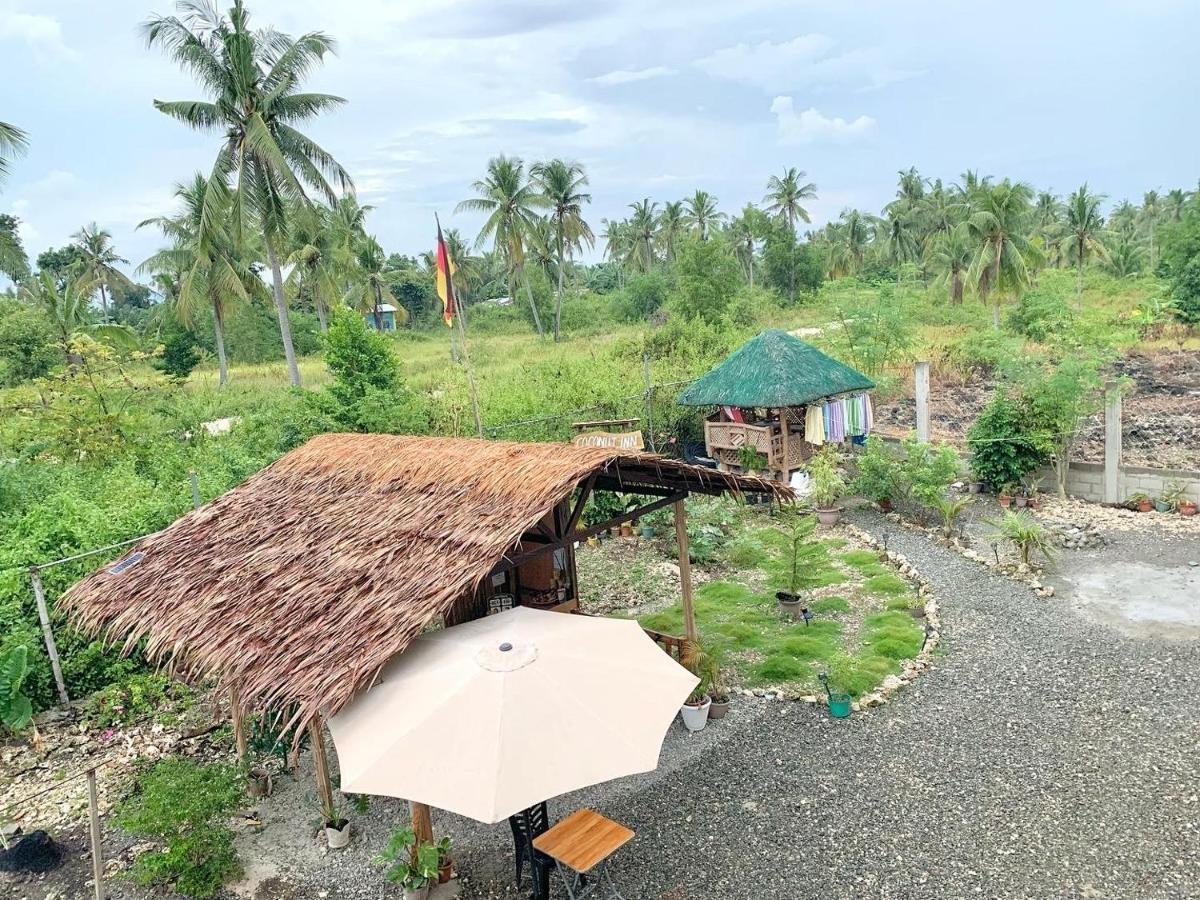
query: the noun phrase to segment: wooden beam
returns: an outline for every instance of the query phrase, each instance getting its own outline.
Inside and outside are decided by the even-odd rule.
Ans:
[[[102,857],[102,841],[98,803],[96,773],[94,768],[87,772],[87,783],[88,793],[90,846],[94,885],[94,894],[95,900],[105,900],[104,873],[105,869]]]
[[[693,641],[697,641],[697,631],[694,614],[693,601],[693,587],[691,578],[689,548],[687,532],[687,513],[684,499],[679,499],[674,504],[674,518],[679,554],[679,564],[682,599],[682,608],[686,639]]]
[[[676,493],[599,523],[573,532],[561,540],[536,547],[501,561],[490,573],[495,574],[515,568],[528,561],[541,555],[558,549],[576,541],[583,540],[606,529],[648,514],[656,510],[684,500],[686,493]]]
[[[574,530],[580,520],[587,501],[592,492],[597,479],[597,474],[593,473],[580,485],[579,492],[565,528],[565,535],[570,535]]]
[[[780,422],[782,428],[781,441],[781,447],[783,459],[782,464],[783,481],[790,484],[790,478],[789,435],[790,427],[787,408],[780,408],[778,411]]]
[[[323,817],[328,817],[332,814],[336,818],[336,809],[334,803],[333,790],[324,742],[322,719],[318,716],[313,719],[309,726],[310,741],[314,760],[314,775],[321,804]]]
[[[56,644],[51,624],[39,567],[33,566],[29,571],[39,619],[48,656],[60,700],[64,707],[68,706],[70,702],[65,685]]]

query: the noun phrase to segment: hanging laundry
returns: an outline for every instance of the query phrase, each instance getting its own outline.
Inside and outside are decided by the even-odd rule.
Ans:
[[[865,433],[870,433],[873,428],[873,410],[870,396],[864,392],[863,397],[865,416]]]
[[[844,406],[846,413],[846,427],[847,435],[853,438],[861,434],[861,422],[860,411],[857,400],[857,396],[851,396],[843,399]]]
[[[821,405],[811,403],[807,408],[805,419],[805,440],[810,444],[819,446],[825,444],[825,434],[823,410]]]
[[[831,443],[842,443],[845,438],[845,425],[844,408],[838,400],[827,402],[827,408],[829,412],[829,427],[825,438]]]

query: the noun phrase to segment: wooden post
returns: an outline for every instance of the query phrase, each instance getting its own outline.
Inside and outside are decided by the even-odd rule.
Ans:
[[[188,475],[189,483],[191,490],[193,506],[197,510],[202,504],[202,499],[199,487],[198,478],[197,474],[195,470],[189,470]]]
[[[693,589],[690,570],[689,546],[686,527],[687,523],[686,501],[682,499],[674,502],[674,519],[679,550],[679,563],[682,599],[682,607],[686,638],[691,641],[697,641],[697,633],[693,605]]]
[[[230,690],[231,721],[233,726],[238,763],[243,763],[247,760],[248,742],[243,711],[241,706],[240,689],[234,685]]]
[[[924,443],[930,443],[930,363],[923,360],[916,363],[915,372],[916,435],[919,442]]]
[[[1105,386],[1105,409],[1104,416],[1105,430],[1104,475],[1103,495],[1105,503],[1116,503],[1121,501],[1120,482],[1122,451],[1122,398],[1119,383],[1109,381]]]
[[[652,403],[653,391],[649,353],[643,352],[642,359],[643,378],[645,391],[644,406],[644,411],[646,422],[646,431],[649,438],[649,445],[652,452],[657,452],[654,435]]]
[[[102,855],[101,835],[97,793],[96,770],[91,768],[87,773],[90,825],[90,838],[95,900],[105,900],[105,892],[103,882],[104,869]]]
[[[309,726],[310,741],[314,760],[314,775],[322,807],[322,816],[328,818],[332,814],[336,818],[332,785],[324,743],[322,722],[319,716],[313,719]]]
[[[425,842],[433,842],[433,833],[430,807],[426,804],[410,801],[412,827],[418,844]]]
[[[56,644],[51,625],[39,568],[35,566],[29,569],[31,581],[44,640],[60,700],[63,706],[69,705],[69,697],[67,693],[63,676]]]
[[[781,428],[781,445],[783,460],[782,465],[783,483],[789,483],[790,475],[789,436],[790,427],[787,408],[780,408],[778,411]]]

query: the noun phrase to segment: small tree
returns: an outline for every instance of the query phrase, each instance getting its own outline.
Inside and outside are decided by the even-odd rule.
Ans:
[[[889,500],[898,495],[900,488],[900,470],[899,461],[880,438],[873,435],[867,439],[864,452],[857,456],[856,461],[858,473],[850,486],[852,492],[874,502]]]
[[[334,316],[325,340],[325,361],[333,377],[326,390],[328,398],[335,402],[327,412],[341,427],[364,432],[403,433],[419,433],[428,430],[428,417],[417,399],[404,386],[391,338],[367,327],[362,317],[348,310],[342,310]]]
[[[936,507],[939,500],[944,498],[949,487],[958,477],[960,461],[957,453],[950,445],[942,444],[935,446],[919,442],[912,434],[902,441],[904,455],[900,463],[901,483],[909,499],[927,507]]]
[[[1045,462],[1046,456],[1035,440],[1029,416],[1021,404],[1003,386],[982,411],[968,432],[968,444],[971,454],[971,467],[977,479],[996,488],[1019,482]]]
[[[1100,374],[1101,359],[1089,356],[1073,355],[1066,357],[1059,363],[1031,379],[1024,388],[1024,398],[1032,424],[1032,444],[1049,459],[1055,473],[1059,497],[1065,498],[1067,477],[1071,456],[1078,440],[1083,420],[1100,409],[1102,380]]]

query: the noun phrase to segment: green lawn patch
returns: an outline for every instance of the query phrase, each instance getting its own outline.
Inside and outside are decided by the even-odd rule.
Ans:
[[[845,691],[856,697],[873,690],[887,675],[895,672],[899,668],[892,659],[872,655],[852,656],[841,654],[829,662],[831,688]]]
[[[847,565],[866,577],[872,577],[891,573],[890,569],[881,564],[876,553],[868,550],[854,550],[840,555],[840,559]]]
[[[845,612],[849,612],[851,607],[849,602],[846,598],[838,596],[832,596],[825,598],[819,599],[812,604],[813,611],[817,613]]]
[[[908,583],[899,576],[887,572],[869,577],[864,584],[865,589],[871,593],[888,596],[894,596],[906,593],[909,589]]]
[[[870,654],[895,660],[900,660],[915,657],[919,652],[924,642],[924,629],[911,615],[900,611],[889,611],[870,616],[865,620],[862,640],[865,650]]]

